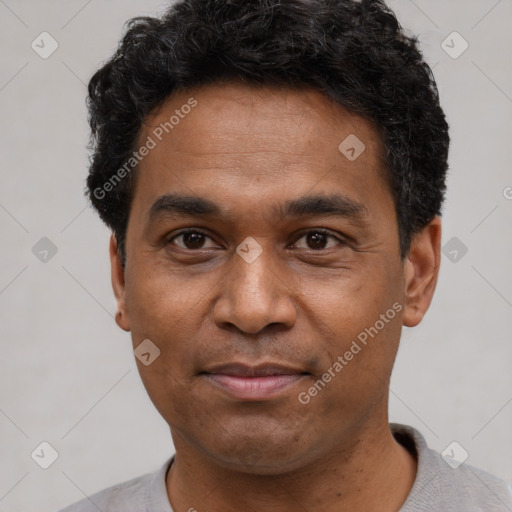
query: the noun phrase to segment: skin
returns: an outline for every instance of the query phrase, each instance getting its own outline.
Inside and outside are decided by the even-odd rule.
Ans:
[[[126,267],[122,267],[114,236],[111,241],[112,283],[117,302],[117,325],[131,333],[134,347],[148,338],[160,349],[160,356],[148,367],[136,361],[148,395],[169,425],[177,455],[166,480],[169,499],[175,511],[231,511],[362,510],[398,511],[413,485],[417,466],[415,458],[393,438],[388,425],[388,385],[403,326],[417,326],[430,305],[439,272],[441,224],[437,217],[414,237],[407,258],[401,260],[395,207],[382,162],[382,142],[371,123],[342,109],[319,91],[228,83],[205,86],[173,93],[142,127],[138,141],[143,144],[152,131],[194,96],[198,105],[140,162],[126,237]],[[227,362],[287,364],[308,374],[270,400],[251,401],[233,398],[199,372]],[[339,194],[364,207],[359,215],[280,216],[278,206],[306,195]],[[374,323],[396,303],[403,307],[307,405],[298,400],[351,345],[356,336]],[[218,203],[222,216],[150,214],[153,204],[166,193],[202,197]],[[337,148],[349,134],[356,134],[367,148],[355,161],[349,161]],[[253,263],[246,262],[235,250],[248,237],[254,237],[263,251]],[[186,227],[206,233],[203,237],[177,236]],[[328,236],[314,235],[320,229],[328,230]]]

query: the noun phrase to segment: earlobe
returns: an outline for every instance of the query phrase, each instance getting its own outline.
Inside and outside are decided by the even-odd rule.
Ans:
[[[126,293],[125,280],[125,270],[123,267],[120,255],[119,255],[117,242],[113,233],[110,239],[110,247],[109,245],[111,268],[111,279],[113,290],[117,305],[117,310],[115,320],[118,326],[125,331],[130,331],[130,325],[125,298]]]
[[[403,317],[403,324],[408,327],[414,327],[420,323],[430,305],[435,290],[440,266],[441,222],[440,217],[435,217],[432,221],[413,237],[410,249],[404,263],[405,305]]]

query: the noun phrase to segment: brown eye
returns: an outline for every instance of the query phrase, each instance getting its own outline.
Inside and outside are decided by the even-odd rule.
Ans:
[[[313,230],[306,233],[298,239],[306,239],[306,247],[301,247],[304,248],[314,250],[321,250],[333,247],[342,242],[338,238],[323,230]],[[331,240],[338,242],[328,248],[327,246]]]
[[[191,230],[189,231],[181,232],[170,239],[168,242],[183,249],[192,250],[206,249],[204,246],[206,239],[211,239],[205,233],[195,230]],[[181,239],[181,243],[174,242]]]

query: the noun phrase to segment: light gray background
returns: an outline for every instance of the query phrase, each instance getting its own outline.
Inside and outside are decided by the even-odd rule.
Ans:
[[[95,70],[114,51],[125,21],[134,15],[157,14],[167,3],[155,0],[73,1],[0,0],[0,103],[1,147],[0,228],[1,237],[0,306],[2,341],[0,363],[0,511],[52,511],[107,486],[157,469],[173,451],[167,426],[150,403],[137,374],[128,334],[116,328],[107,256],[108,231],[86,204],[83,193],[87,162],[86,84]],[[431,446],[441,451],[455,439],[470,453],[467,462],[512,481],[512,448],[510,438],[512,423],[512,269],[512,199],[511,144],[512,126],[512,0],[394,0],[389,2],[405,26],[420,36],[426,58],[433,67],[451,129],[452,142],[448,196],[444,214],[443,244],[455,236],[470,249],[456,264],[443,255],[441,274],[433,306],[421,326],[405,330],[391,385],[390,420],[419,427]],[[48,441],[60,454],[50,469],[42,470],[29,456],[42,441]],[[59,48],[45,61],[31,49],[31,42],[45,30],[57,40]],[[469,49],[456,60],[447,55],[440,43],[455,30],[469,43]],[[42,237],[48,237],[58,248],[58,253],[46,263],[37,260],[31,249]]]

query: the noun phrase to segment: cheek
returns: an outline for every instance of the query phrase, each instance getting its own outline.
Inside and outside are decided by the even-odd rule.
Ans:
[[[157,263],[140,267],[128,277],[134,276],[127,281],[126,301],[134,338],[153,335],[165,339],[173,338],[179,340],[183,331],[183,338],[187,336],[187,326],[201,313],[205,298],[214,281],[211,276],[203,275],[196,278],[181,275],[164,264]]]
[[[174,423],[175,418],[183,418],[184,422],[190,419],[188,403],[192,363],[190,356],[190,340],[197,338],[197,334],[193,332],[193,326],[198,329],[201,304],[201,298],[205,293],[205,288],[178,278],[158,265],[139,267],[139,272],[127,281],[126,297],[127,309],[130,317],[132,342],[134,349],[144,340],[148,339],[158,347],[159,355],[149,366],[140,361],[136,360],[141,379],[153,404],[168,423]]]
[[[398,345],[401,329],[401,314],[398,310],[403,310],[402,305],[397,301],[393,302],[369,296],[361,293],[359,299],[345,302],[342,295],[334,301],[330,302],[324,300],[324,306],[314,315],[318,324],[316,331],[322,334],[324,341],[323,345],[327,356],[323,361],[329,361],[331,366],[340,356],[347,362],[345,367],[374,368],[379,375],[385,375],[392,365]]]
[[[132,342],[134,350],[144,340],[149,339],[159,350],[159,356],[148,366],[137,360],[140,376],[151,399],[156,407],[164,417],[184,413],[179,410],[185,405],[181,402],[187,395],[186,389],[191,385],[189,381],[193,366],[192,354],[190,349],[192,345],[191,341],[198,338],[197,332],[200,328],[204,304],[201,300],[209,288],[190,281],[184,281],[157,265],[138,272],[132,279],[127,280],[126,300],[128,313],[130,317]]]
[[[402,324],[401,319],[402,309],[400,287],[395,275],[391,276],[381,269],[352,280],[331,280],[322,286],[302,284],[304,292],[309,301],[310,317],[314,323],[313,332],[319,337],[317,346],[322,350],[322,374],[315,377],[329,381],[324,387],[320,382],[317,391],[324,396],[318,401],[318,406],[324,409],[326,414],[334,407],[350,410],[356,410],[361,402],[373,403],[387,387],[398,347]]]
[[[344,338],[357,336],[360,331],[370,326],[398,300],[401,300],[400,287],[397,283],[396,274],[377,262],[373,262],[354,271],[331,275],[321,279],[314,276],[304,277],[296,284],[304,303],[304,310],[310,310],[309,317],[320,326],[324,326],[331,332],[331,339],[340,336]]]

